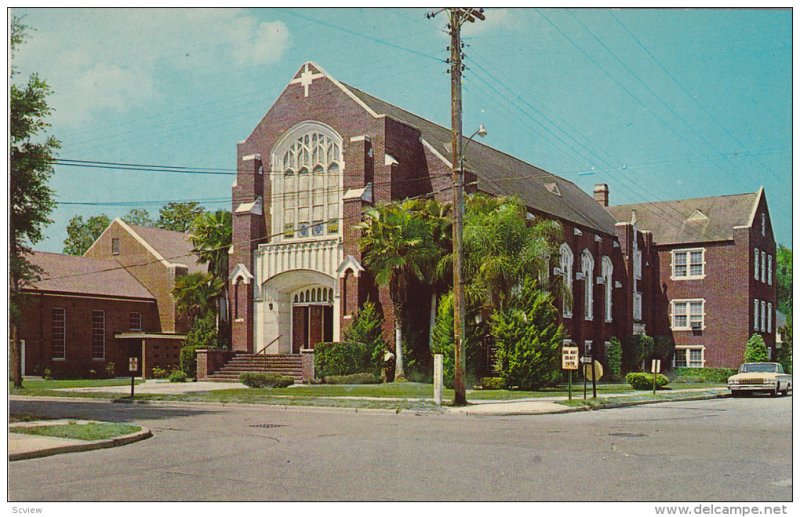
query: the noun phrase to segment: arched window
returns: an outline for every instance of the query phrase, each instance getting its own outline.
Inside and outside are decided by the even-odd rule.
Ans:
[[[581,266],[584,277],[584,320],[593,320],[593,307],[594,259],[588,249],[584,249],[581,258]]]
[[[341,139],[319,124],[306,123],[307,130],[283,143],[277,153],[276,162],[283,169],[282,184],[275,187],[274,199],[282,199],[282,210],[275,205],[282,217],[282,227],[284,239],[316,237],[338,233],[341,162]]]
[[[612,313],[613,283],[613,265],[611,259],[607,256],[602,257],[602,275],[604,283],[605,299],[604,309],[606,322],[611,322],[613,318]]]
[[[570,318],[572,315],[572,285],[574,256],[569,246],[565,243],[563,243],[560,248],[560,268],[562,275],[565,290],[567,294],[564,296],[562,313],[564,318]]]

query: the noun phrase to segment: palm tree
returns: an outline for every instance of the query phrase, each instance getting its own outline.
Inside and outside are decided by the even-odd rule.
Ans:
[[[208,273],[197,272],[177,277],[172,293],[176,303],[177,311],[182,315],[188,317],[192,323],[199,317],[203,316],[213,309],[215,300],[223,289],[224,282]]]
[[[218,318],[228,323],[229,297],[226,279],[228,271],[229,251],[232,238],[232,220],[230,211],[220,210],[213,213],[205,212],[197,216],[191,225],[189,239],[193,246],[193,252],[198,255],[200,263],[208,263],[208,271],[212,278],[221,280],[223,284],[221,293],[225,308],[224,314],[218,303]]]
[[[402,350],[402,334],[409,283],[412,279],[425,281],[425,271],[430,271],[439,254],[432,237],[432,228],[428,221],[414,209],[414,201],[408,200],[400,204],[388,204],[367,210],[364,214],[364,221],[355,226],[363,231],[360,242],[364,263],[373,275],[377,284],[382,287],[388,286],[394,310],[395,320],[395,381],[405,380]]]

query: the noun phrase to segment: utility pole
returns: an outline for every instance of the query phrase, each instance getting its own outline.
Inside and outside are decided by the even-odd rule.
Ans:
[[[454,405],[466,405],[466,356],[464,348],[465,328],[465,306],[463,268],[463,252],[464,176],[462,156],[462,113],[461,78],[463,70],[462,59],[461,27],[464,22],[473,22],[477,19],[484,20],[483,9],[471,8],[447,8],[449,20],[448,27],[451,38],[450,49],[450,58],[446,61],[450,64],[451,84],[452,177],[454,186],[453,200],[454,214],[453,234],[454,346],[455,353],[454,362]],[[428,19],[439,13],[428,13]]]

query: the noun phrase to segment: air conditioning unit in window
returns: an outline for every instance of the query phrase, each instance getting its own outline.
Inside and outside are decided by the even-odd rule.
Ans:
[[[691,325],[691,329],[694,330],[701,330],[702,328],[702,324],[699,322],[692,322]]]

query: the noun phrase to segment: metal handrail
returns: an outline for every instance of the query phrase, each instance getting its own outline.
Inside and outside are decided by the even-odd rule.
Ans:
[[[256,356],[262,355],[266,355],[266,351],[268,348],[282,337],[282,335],[279,335],[274,339],[270,342],[263,348],[254,354]]]

